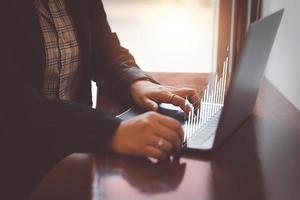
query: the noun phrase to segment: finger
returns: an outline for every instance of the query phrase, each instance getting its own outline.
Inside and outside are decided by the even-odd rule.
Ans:
[[[195,90],[196,89],[188,88],[180,88],[182,89],[177,89],[174,93],[182,97],[188,97],[189,100],[194,104],[200,101],[201,97],[200,99],[200,93]]]
[[[170,103],[176,106],[179,106],[182,110],[186,112],[186,113],[190,111],[189,107],[187,106],[186,105],[186,100],[180,96],[179,96],[174,93],[168,91],[164,91],[164,92],[157,93],[153,95],[153,98],[157,101],[163,103]]]
[[[147,145],[152,145],[152,146],[161,148],[162,151],[168,152],[172,150],[173,149],[181,147],[181,141],[176,132],[170,129],[164,127],[158,122],[154,121],[153,125],[150,129],[152,130],[149,132],[146,133],[148,134],[143,134],[143,138],[144,138],[142,142],[143,143]]]
[[[170,129],[176,132],[180,139],[181,138],[183,141],[183,130],[181,126],[181,123],[178,121],[170,117],[162,115],[158,115],[158,122],[164,126],[165,126]]]
[[[187,112],[191,111],[190,110],[189,106],[186,105],[186,99],[183,98],[177,95],[173,95],[172,99],[171,99],[170,103],[176,106],[179,106],[183,111]]]
[[[144,153],[146,156],[158,159],[162,159],[166,157],[166,154],[161,150],[152,146],[146,146],[144,151],[145,151]]]
[[[173,94],[174,95],[173,93],[166,90],[167,91],[158,92],[153,94],[152,97],[157,101],[163,103],[169,103],[172,98]]]
[[[141,103],[141,106],[146,109],[149,110],[157,110],[158,108],[158,104],[154,101],[148,98],[144,98]]]
[[[168,141],[161,137],[159,137],[155,135],[149,140],[148,139],[148,144],[165,152],[165,153],[169,153],[170,152],[173,150],[173,145]]]
[[[199,106],[201,100],[200,95],[196,94],[196,95],[189,97],[189,99],[193,105],[195,107]]]
[[[194,96],[196,94],[196,90],[191,88],[178,88],[180,89],[176,88],[178,89],[174,90],[174,93],[182,97],[187,97]]]
[[[161,92],[163,93],[158,93],[154,96],[157,101],[164,103],[168,103],[172,104],[176,106],[179,106],[183,111],[187,112],[191,111],[190,110],[188,106],[186,106],[186,99],[182,98],[184,97],[179,96],[174,93],[170,92]]]
[[[198,111],[198,109],[200,113],[201,107],[201,102],[198,102],[200,103],[195,103],[197,104],[193,105],[194,109],[194,113],[195,115]]]
[[[180,148],[183,140],[183,137],[175,131],[167,127],[160,124],[158,124],[155,129],[154,131],[156,135],[160,138],[162,138],[167,141],[167,142],[171,144],[171,148],[173,148],[173,147],[177,149]]]

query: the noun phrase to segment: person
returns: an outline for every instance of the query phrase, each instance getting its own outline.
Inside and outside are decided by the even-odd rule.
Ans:
[[[164,102],[173,104],[185,109],[185,96],[194,104],[199,103],[200,98],[198,93],[194,90],[189,88],[177,88],[160,85],[157,81],[139,68],[130,52],[120,45],[117,35],[111,31],[103,5],[102,0],[2,0],[1,4],[0,59],[1,63],[0,82],[1,91],[0,114],[0,149],[2,161],[1,172],[5,174],[1,177],[7,188],[22,188],[16,193],[10,193],[10,200],[15,195],[25,197],[55,163],[71,153],[78,152],[96,153],[110,151],[123,155],[147,156],[162,159],[169,153],[181,147],[183,135],[180,123],[173,119],[154,112],[158,107],[158,103]],[[127,121],[122,121],[103,111],[91,108],[91,80],[95,81],[100,89],[104,88],[124,97],[129,96],[135,104],[151,111]]]

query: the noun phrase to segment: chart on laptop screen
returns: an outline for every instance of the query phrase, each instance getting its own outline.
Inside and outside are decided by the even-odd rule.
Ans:
[[[184,123],[184,143],[198,133],[198,130],[203,128],[213,117],[220,114],[224,104],[227,85],[228,72],[229,64],[229,57],[227,57],[223,65],[223,71],[220,77],[218,77],[218,74],[215,75],[213,84],[207,84],[206,88],[205,88],[203,97],[201,99],[200,103],[200,107],[195,110],[193,106],[191,106],[191,110],[189,113],[187,118]],[[188,101],[186,98],[186,106],[190,106]]]

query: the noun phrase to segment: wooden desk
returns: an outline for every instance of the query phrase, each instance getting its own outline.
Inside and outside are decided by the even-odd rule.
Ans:
[[[141,200],[145,199],[158,200],[265,200],[300,200],[300,177],[299,173],[300,165],[300,112],[293,106],[271,85],[265,80],[261,89],[257,103],[252,116],[215,154],[210,156],[198,154],[190,155],[184,155],[172,161],[165,161],[155,164],[144,158],[126,157],[115,155],[93,155],[77,154],[69,156],[57,165],[45,178],[32,195],[31,200],[89,200]],[[207,74],[161,74],[154,73],[155,77],[164,83],[180,86],[182,82],[189,86],[201,88],[207,80]]]

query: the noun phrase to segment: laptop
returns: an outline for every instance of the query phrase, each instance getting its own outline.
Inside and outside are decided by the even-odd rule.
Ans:
[[[210,151],[214,150],[224,143],[224,141],[236,131],[251,114],[256,101],[259,89],[269,56],[283,15],[284,10],[282,9],[250,25],[244,46],[241,53],[234,73],[228,85],[226,95],[224,95],[224,103],[221,108],[215,111],[214,115],[210,115],[209,119],[205,121],[202,125],[196,128],[191,137],[185,139],[185,142],[183,148],[187,150],[206,151]],[[187,127],[186,115],[181,111],[169,109],[161,105],[158,112],[175,118],[181,122],[186,135]],[[144,112],[138,108],[134,107],[118,116],[120,118],[126,120]]]

